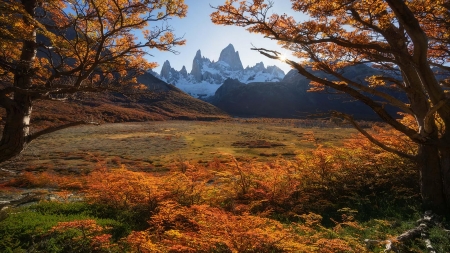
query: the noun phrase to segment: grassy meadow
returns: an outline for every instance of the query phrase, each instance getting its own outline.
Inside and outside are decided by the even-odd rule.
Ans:
[[[88,171],[94,168],[97,163],[104,163],[109,167],[113,167],[120,163],[136,170],[154,170],[175,162],[185,161],[203,163],[208,163],[214,159],[227,160],[231,157],[264,161],[276,156],[292,157],[302,151],[314,149],[316,144],[328,146],[340,145],[355,134],[356,130],[349,128],[340,128],[331,122],[296,120],[246,120],[214,121],[165,121],[137,123],[121,123],[103,124],[99,126],[88,125],[70,128],[44,136],[33,142],[19,158],[6,167],[10,169],[29,170],[53,170],[63,173],[67,172]]]
[[[66,129],[40,138],[31,144],[19,158],[2,166],[0,189],[0,252],[256,252],[382,252],[390,242],[398,252],[424,252],[427,246],[421,240],[405,244],[396,242],[397,235],[416,226],[414,221],[421,216],[418,180],[419,176],[414,164],[373,146],[351,128],[320,120],[250,119],[233,119],[213,122],[193,121],[173,121],[105,124],[98,126],[83,126]],[[430,232],[430,239],[437,252],[450,252],[450,237],[437,225]],[[409,147],[389,129],[375,124],[373,130],[391,141],[391,145]]]

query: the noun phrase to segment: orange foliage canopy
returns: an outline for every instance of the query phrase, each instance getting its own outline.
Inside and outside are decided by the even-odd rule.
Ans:
[[[445,213],[450,209],[450,132],[448,131],[450,123],[450,69],[449,65],[450,59],[450,5],[448,1],[440,0],[365,0],[361,1],[347,0],[292,0],[292,10],[306,14],[307,20],[300,21],[286,14],[271,14],[270,9],[276,2],[258,0],[228,0],[221,6],[215,7],[216,11],[210,15],[215,24],[243,26],[251,33],[259,33],[270,39],[276,40],[282,47],[292,51],[297,60],[286,60],[279,52],[262,48],[253,48],[267,57],[284,61],[301,74],[311,80],[312,91],[330,90],[344,93],[370,107],[381,119],[403,135],[418,145],[418,152],[412,154],[396,148],[386,139],[378,139],[360,127],[351,116],[337,112],[333,115],[348,120],[368,139],[385,150],[418,162],[422,174],[421,187],[425,205],[438,212]],[[367,64],[380,70],[380,74],[368,77],[364,80],[354,80],[346,71],[346,67]],[[394,107],[409,118],[405,121],[398,120],[389,113],[386,105]],[[315,70],[328,74],[329,79],[316,74]]]
[[[103,0],[75,1],[53,0],[44,2],[30,1],[26,4],[21,1],[3,1],[0,5],[1,14],[0,21],[0,76],[3,83],[13,83],[13,77],[17,74],[14,67],[20,63],[21,52],[26,41],[34,41],[38,44],[31,49],[37,50],[37,56],[32,58],[33,87],[39,87],[52,94],[61,94],[61,84],[65,86],[64,92],[74,91],[67,86],[81,90],[87,87],[91,87],[113,82],[137,81],[129,77],[129,71],[142,72],[154,67],[157,63],[149,63],[143,57],[148,53],[146,49],[157,49],[165,51],[172,51],[172,46],[183,45],[185,41],[175,36],[169,25],[162,25],[149,29],[150,22],[164,21],[173,16],[182,18],[186,15],[187,7],[182,0],[172,1],[163,0],[151,1],[134,0],[130,1],[116,0]],[[28,12],[31,7],[33,12]]]
[[[277,40],[281,45],[290,50],[299,58],[309,59],[313,57],[313,61],[304,64],[310,64],[319,69],[325,68],[321,64],[328,63],[330,68],[335,69],[361,62],[387,62],[395,61],[395,56],[401,52],[395,52],[392,39],[399,39],[396,44],[404,47],[411,54],[420,49],[414,47],[414,43],[409,43],[415,39],[398,33],[403,32],[409,32],[407,27],[403,27],[403,22],[394,6],[398,1],[373,0],[361,1],[342,0],[322,1],[318,0],[306,1],[292,1],[292,9],[310,16],[307,21],[299,22],[291,16],[275,14],[269,15],[269,9],[276,3],[257,0],[247,1],[229,0],[223,5],[217,7],[217,11],[211,15],[212,21],[217,24],[244,26],[249,32],[263,34],[269,38]],[[448,16],[450,4],[443,0],[431,1],[407,1],[403,7],[408,8],[429,40],[428,57],[434,64],[442,64],[450,62],[448,49],[448,45],[450,37]]]
[[[276,40],[285,48],[291,50],[300,61],[284,60],[312,81],[313,89],[323,89],[329,87],[344,92],[368,105],[385,121],[417,143],[425,143],[425,138],[431,135],[433,130],[437,128],[434,121],[434,112],[446,122],[450,117],[450,106],[445,94],[449,90],[441,85],[448,83],[448,64],[450,60],[448,47],[450,40],[448,16],[450,5],[445,1],[400,1],[396,0],[340,1],[292,1],[292,9],[310,16],[308,20],[299,22],[289,15],[269,14],[269,9],[276,3],[258,0],[248,1],[228,0],[224,5],[216,7],[217,11],[211,14],[212,21],[217,24],[243,26],[250,32],[262,34],[268,38]],[[385,75],[368,77],[364,82],[345,77],[343,67],[367,63],[386,71]],[[401,124],[389,115],[383,106],[387,104],[397,107],[408,115],[415,116],[419,129],[412,129],[409,125]],[[410,101],[407,103],[378,88],[387,87],[405,92]],[[309,68],[331,74],[338,81],[331,81],[317,77],[307,71]],[[282,59],[278,52],[259,48],[260,52],[271,58]],[[447,75],[447,79],[437,80],[438,73]],[[422,98],[412,98],[417,92],[421,93]],[[431,66],[436,66],[439,73],[432,72]],[[418,77],[422,79],[420,83],[416,83]],[[417,107],[423,106],[422,113]]]
[[[89,251],[93,249],[97,252],[111,252],[107,250],[112,246],[111,241],[111,234],[105,233],[106,228],[99,225],[97,223],[95,220],[88,219],[86,220],[78,220],[66,222],[60,222],[55,226],[51,229],[50,233],[62,233],[66,232],[71,231],[79,232],[80,235],[72,239],[67,241],[69,248],[74,249],[78,246],[80,251]]]
[[[154,230],[132,232],[128,237],[127,241],[135,251],[142,252],[250,252],[259,252],[263,253],[276,252],[349,252],[353,250],[360,252],[365,252],[364,247],[358,243],[346,241],[338,238],[328,239],[322,238],[327,234],[331,233],[331,231],[319,225],[300,225],[286,226],[277,221],[247,214],[237,216],[206,205],[196,205],[189,207],[184,207],[171,201],[162,203],[158,213],[152,217],[149,222]],[[322,216],[309,214],[303,216],[307,222],[313,215],[319,224]]]
[[[0,3],[0,89],[0,108],[5,108],[6,114],[2,138],[0,142],[0,163],[21,153],[25,145],[41,135],[67,127],[86,122],[77,122],[55,128],[47,129],[31,135],[29,126],[33,103],[37,100],[64,100],[74,94],[82,92],[104,92],[110,90],[132,93],[134,90],[146,88],[137,82],[137,77],[156,65],[156,63],[148,63],[144,57],[150,49],[172,51],[173,46],[183,45],[186,41],[175,36],[170,26],[165,23],[171,17],[184,17],[188,9],[183,0],[55,0],[48,1],[30,0],[13,0]],[[156,22],[159,26],[149,28],[151,22]]]

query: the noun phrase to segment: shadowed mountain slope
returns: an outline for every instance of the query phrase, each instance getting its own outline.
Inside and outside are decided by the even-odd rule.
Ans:
[[[378,116],[367,106],[360,101],[356,101],[348,95],[344,94],[337,94],[335,90],[330,90],[322,92],[308,92],[310,81],[296,72],[295,70],[291,70],[284,78],[281,82],[257,82],[246,84],[242,83],[235,79],[228,79],[224,83],[209,100],[213,104],[232,115],[246,117],[274,117],[289,118],[320,117],[332,110],[340,111],[352,115],[357,119],[366,120],[378,120]],[[379,74],[378,70],[369,67],[365,65],[361,65],[345,69],[344,75],[353,80],[363,82],[363,84],[366,77]],[[313,71],[315,75],[332,80],[334,79],[323,72]],[[399,94],[394,91],[389,91],[393,97],[399,97]],[[387,109],[394,115],[397,112],[392,108]]]

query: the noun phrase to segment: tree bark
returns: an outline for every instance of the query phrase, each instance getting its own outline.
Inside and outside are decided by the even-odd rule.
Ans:
[[[443,188],[446,202],[447,206],[447,214],[450,213],[450,149],[448,148],[446,149],[441,149],[440,153],[441,155],[441,175],[443,182]]]
[[[429,253],[436,253],[436,252],[431,243],[429,234],[429,230],[432,228],[440,225],[439,216],[434,215],[431,211],[425,211],[423,218],[417,221],[418,226],[407,231],[396,237],[395,240],[386,240],[386,248],[383,252],[403,252],[406,250],[402,247],[409,242],[420,237],[424,242],[427,249]],[[372,245],[375,243],[379,244],[382,241],[375,241],[366,239],[365,241],[367,245]]]
[[[17,92],[10,93],[10,98],[4,94],[0,97],[0,105],[6,109],[6,121],[3,130],[2,138],[0,142],[0,163],[12,158],[21,153],[24,149],[28,141],[30,120],[32,109],[32,97],[25,92]],[[31,39],[23,41],[19,63],[14,73],[14,81],[13,86],[24,90],[31,88],[33,82],[32,78],[33,74],[33,63],[37,54],[36,33],[36,27],[30,30]],[[22,0],[22,4],[26,12],[32,17],[35,17],[34,12],[37,5],[37,0]],[[23,18],[25,24],[31,25],[29,18],[24,15]]]
[[[29,127],[30,117],[32,109],[32,104],[31,100],[28,95],[15,94],[14,99],[10,101],[12,106],[6,107],[6,120],[1,141],[0,142],[0,163],[8,160],[20,154],[24,149],[27,143],[27,139],[29,135]]]
[[[419,148],[418,160],[420,168],[420,183],[421,191],[424,207],[428,210],[432,210],[439,214],[446,214],[449,210],[449,201],[450,193],[448,187],[445,183],[444,177],[444,168],[442,167],[450,158],[448,152],[446,155],[434,146],[424,145],[420,145]]]

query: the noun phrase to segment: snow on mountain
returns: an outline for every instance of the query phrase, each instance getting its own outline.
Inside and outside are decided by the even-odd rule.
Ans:
[[[234,48],[232,44],[230,44],[222,50],[218,61],[216,62],[202,56],[200,50],[198,50],[193,60],[191,73],[187,73],[185,66],[179,71],[172,68],[169,61],[165,61],[159,75],[152,71],[150,73],[164,81],[172,84],[187,93],[195,97],[205,97],[212,96],[223,83],[226,79],[231,78],[236,79],[243,83],[260,82],[280,82],[285,76],[285,72],[276,66],[271,66],[265,67],[262,61],[254,66],[243,68],[238,52]]]

